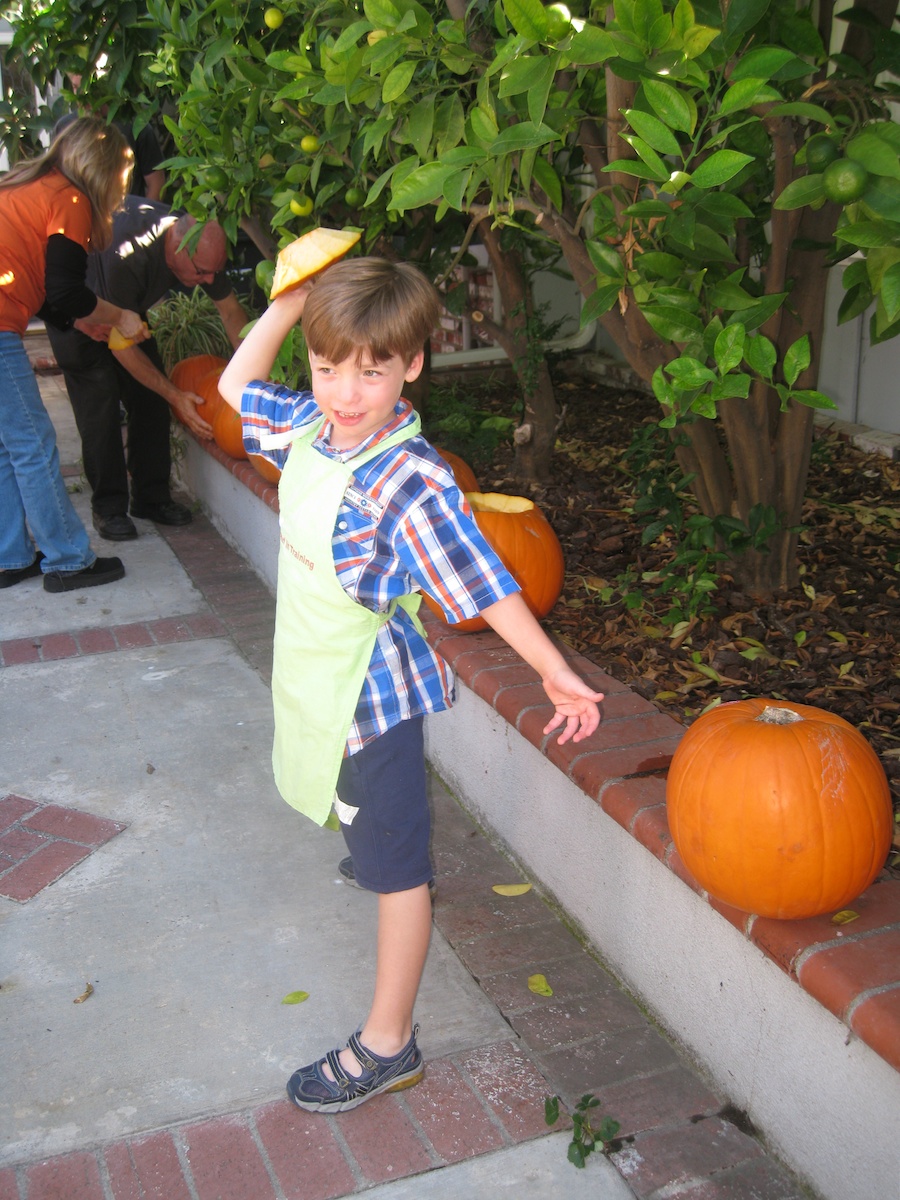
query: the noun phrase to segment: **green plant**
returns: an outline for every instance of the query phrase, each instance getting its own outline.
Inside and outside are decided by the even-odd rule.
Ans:
[[[477,404],[477,396],[468,386],[464,392],[461,385],[452,384],[433,387],[429,393],[424,424],[427,437],[468,460],[477,464],[487,464],[499,444],[510,439],[517,423],[515,419],[479,408]]]
[[[592,1093],[586,1093],[579,1101],[572,1116],[573,1124],[572,1138],[568,1150],[568,1160],[576,1167],[583,1168],[589,1155],[596,1150],[605,1151],[618,1132],[621,1124],[610,1117],[604,1117],[596,1129],[591,1125],[590,1113],[599,1106],[600,1102]],[[560,1098],[555,1096],[545,1098],[545,1121],[548,1126],[554,1125],[560,1118]]]
[[[184,359],[197,354],[211,354],[226,358],[230,357],[232,349],[215,306],[203,290],[195,287],[191,293],[173,292],[148,312],[149,322],[167,372]],[[242,300],[246,308],[248,301]]]

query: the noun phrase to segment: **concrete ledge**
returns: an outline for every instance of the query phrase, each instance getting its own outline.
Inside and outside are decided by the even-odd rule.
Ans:
[[[840,929],[824,917],[798,923],[763,920],[712,901],[687,872],[671,841],[664,809],[665,774],[682,727],[575,652],[573,665],[607,694],[602,727],[587,745],[561,747],[540,732],[547,719],[547,702],[534,673],[493,634],[457,635],[431,618],[429,634],[460,680],[458,705],[427,722],[428,758],[464,804],[513,856],[544,894],[565,913],[607,965],[734,1103],[745,1110],[776,1152],[827,1200],[869,1200],[896,1195],[900,1164],[895,1118],[900,1108],[900,883],[885,878],[852,904],[860,919]],[[274,590],[278,541],[277,492],[246,463],[236,463],[216,448],[187,439],[181,482],[203,506],[220,532]]]

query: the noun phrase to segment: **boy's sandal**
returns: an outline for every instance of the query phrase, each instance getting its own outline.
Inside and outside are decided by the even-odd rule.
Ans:
[[[383,1058],[366,1049],[359,1039],[358,1032],[350,1037],[347,1044],[364,1070],[360,1076],[350,1076],[341,1063],[338,1049],[329,1052],[323,1058],[296,1071],[288,1081],[287,1090],[290,1098],[299,1108],[312,1112],[341,1112],[351,1110],[378,1093],[398,1091],[416,1085],[424,1076],[423,1058],[416,1044],[417,1024],[408,1043],[395,1057]],[[323,1073],[326,1062],[334,1077],[332,1081]]]

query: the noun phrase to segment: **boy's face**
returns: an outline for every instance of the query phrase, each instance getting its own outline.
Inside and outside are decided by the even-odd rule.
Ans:
[[[424,354],[420,351],[407,366],[398,355],[378,364],[365,355],[359,363],[351,358],[335,364],[309,350],[312,390],[318,406],[333,426],[332,445],[341,450],[351,449],[391,421],[405,382],[410,382],[417,378],[423,366]]]

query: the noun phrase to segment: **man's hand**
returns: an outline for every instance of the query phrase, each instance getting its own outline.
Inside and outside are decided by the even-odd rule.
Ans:
[[[112,326],[111,324],[101,324],[95,323],[85,318],[79,318],[74,321],[73,328],[90,338],[99,342],[107,343]]]
[[[197,406],[203,403],[203,398],[193,393],[181,391],[175,391],[169,403],[178,419],[197,436],[207,440],[212,437],[212,428],[197,412]]]

